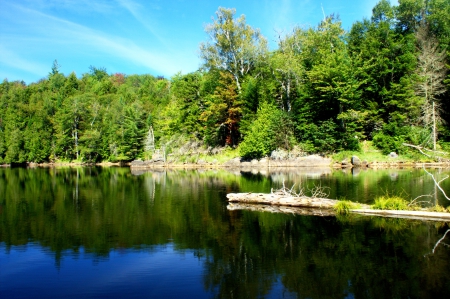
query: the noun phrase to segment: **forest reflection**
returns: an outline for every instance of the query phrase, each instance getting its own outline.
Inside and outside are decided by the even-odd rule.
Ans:
[[[160,245],[172,244],[176,251],[190,250],[204,263],[203,287],[220,298],[254,298],[268,296],[276,284],[282,284],[287,296],[303,298],[344,298],[350,293],[356,298],[432,298],[450,294],[449,266],[450,251],[445,239],[435,246],[449,228],[448,224],[357,216],[346,218],[302,216],[245,211],[227,211],[225,195],[229,192],[267,192],[283,183],[330,186],[330,197],[346,194],[347,198],[370,202],[372,196],[394,185],[406,192],[427,192],[434,187],[417,171],[389,171],[361,173],[357,175],[333,171],[311,175],[299,172],[266,174],[217,170],[193,171],[185,170],[133,173],[127,168],[93,168],[88,168],[0,169],[0,243],[7,249],[32,242],[49,249],[57,261],[68,255],[75,256],[81,251],[97,259],[108,259],[111,251],[123,249],[139,251],[152,251]]]

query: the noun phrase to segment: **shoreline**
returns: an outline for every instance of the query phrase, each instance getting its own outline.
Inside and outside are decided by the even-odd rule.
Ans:
[[[265,158],[258,160],[253,160],[249,161],[236,158],[230,160],[222,163],[218,162],[208,162],[201,160],[194,162],[182,162],[170,161],[166,162],[159,160],[135,160],[131,162],[107,162],[93,163],[71,162],[56,162],[34,163],[20,163],[0,164],[0,168],[5,168],[22,167],[26,168],[49,167],[87,167],[91,166],[110,167],[129,167],[136,170],[153,169],[230,169],[257,170],[274,169],[317,168],[344,169],[387,169],[392,168],[396,169],[409,168],[450,168],[450,162],[412,162],[408,161],[368,162],[353,164],[350,162],[334,162],[329,158],[324,158],[316,155],[312,155],[292,160],[273,160]]]

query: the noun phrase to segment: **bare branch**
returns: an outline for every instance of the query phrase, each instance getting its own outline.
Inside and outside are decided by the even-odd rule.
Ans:
[[[439,184],[443,181],[443,180],[448,178],[448,176],[442,180],[441,179],[438,183],[437,181],[434,176],[434,175],[429,172],[424,168],[426,167],[423,167],[423,169],[427,174],[431,176],[436,186],[442,193],[447,200],[450,200],[450,198],[447,196],[445,192]]]
[[[425,255],[426,256],[430,254],[434,254],[435,251],[437,247],[442,241],[443,240],[444,240],[448,232],[449,234],[450,230],[449,228],[445,233],[442,238],[437,241],[434,247],[430,253]],[[445,244],[444,242],[444,244],[448,246],[448,244]]]
[[[403,143],[404,146],[412,147],[418,150],[424,155],[427,157],[432,158],[430,155],[426,154],[422,151],[423,147],[419,146],[411,145],[412,144]]]
[[[416,202],[416,200],[422,197],[432,197],[435,195],[433,194],[429,194],[427,195],[421,195],[412,200],[408,205],[409,206],[411,206],[415,204],[422,203],[428,203],[428,201],[420,201]]]
[[[418,150],[424,155],[427,157],[436,159],[436,158],[442,161],[442,160],[446,161],[450,161],[449,159],[436,155],[432,156],[425,153],[424,151],[430,152],[434,154],[440,154],[445,155],[448,153],[437,151],[432,150],[421,146],[418,146],[406,143],[403,143],[402,145],[414,148]]]

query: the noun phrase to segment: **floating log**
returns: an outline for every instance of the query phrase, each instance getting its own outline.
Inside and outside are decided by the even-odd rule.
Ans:
[[[226,195],[230,203],[227,207],[228,210],[241,210],[266,211],[276,213],[283,213],[309,215],[324,216],[330,216],[335,215],[333,208],[335,204],[340,201],[326,198],[319,198],[303,196],[295,197],[283,192],[278,192],[274,193],[230,193]],[[370,209],[370,205],[360,204],[362,208],[350,210],[353,213],[370,216],[375,216],[412,219],[431,221],[441,221],[450,222],[450,213],[444,213],[424,211],[410,211],[388,210],[378,210]]]
[[[437,212],[421,211],[416,211],[394,210],[384,210],[362,209],[357,209],[355,210],[351,210],[351,212],[369,216],[379,216],[393,218],[402,218],[420,220],[435,221],[439,221],[450,222],[450,213]]]

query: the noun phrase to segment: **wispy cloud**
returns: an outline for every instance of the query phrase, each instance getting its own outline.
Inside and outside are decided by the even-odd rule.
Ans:
[[[35,23],[40,25],[32,29],[36,34],[32,43],[37,47],[43,47],[62,46],[61,51],[65,51],[64,46],[69,52],[69,48],[75,46],[79,49],[88,49],[90,56],[94,52],[102,53],[105,55],[122,59],[139,66],[144,66],[165,75],[171,75],[180,70],[178,65],[171,54],[166,51],[150,50],[142,48],[129,39],[117,36],[107,34],[101,31],[95,30],[71,21],[21,6],[15,7],[23,12],[20,13],[28,18],[33,19]],[[42,70],[47,70],[49,66],[43,67],[40,65],[24,59],[3,47],[0,50],[6,54],[1,58],[4,63],[8,63],[24,70],[37,74],[46,74]],[[16,36],[11,36],[10,39],[15,43],[19,43],[20,38]],[[52,41],[51,46],[45,43],[50,39]],[[26,40],[29,37],[21,37]]]
[[[13,68],[21,70],[34,75],[43,76],[46,70],[48,70],[48,66],[43,65],[26,59],[18,55],[14,52],[8,49],[0,44],[0,65],[2,65]]]
[[[102,13],[106,14],[111,12],[114,7],[111,3],[113,3],[109,0],[25,0],[25,6],[29,7],[33,7],[39,10],[49,10],[53,9],[62,10],[85,13]]]
[[[117,0],[117,2],[129,12],[141,25],[145,28],[163,45],[169,50],[171,50],[164,38],[158,34],[158,28],[155,28],[156,26],[150,23],[148,15],[144,16],[142,13],[143,9],[142,5],[131,0]],[[152,7],[157,10],[161,8],[154,4]]]

